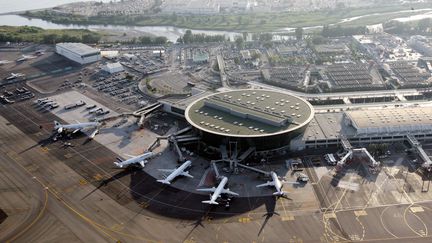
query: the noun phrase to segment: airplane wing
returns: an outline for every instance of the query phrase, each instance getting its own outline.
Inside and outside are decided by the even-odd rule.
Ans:
[[[81,130],[82,129],[76,129],[71,133],[75,133]]]
[[[223,189],[222,192],[223,193],[232,195],[237,196],[240,194],[231,191],[227,189]]]
[[[275,184],[273,181],[269,181],[266,183],[255,186],[258,187],[263,187],[270,186],[274,186]]]
[[[171,173],[175,171],[174,169],[158,169],[159,171],[167,173]]]
[[[76,124],[80,124],[81,123],[77,120],[75,120]]]
[[[214,187],[212,188],[202,188],[196,189],[197,191],[206,192],[215,192],[216,188]]]
[[[128,154],[123,154],[128,157],[133,158],[138,157],[136,156],[130,155]]]
[[[299,182],[295,181],[280,181],[284,184],[301,184]]]
[[[193,178],[193,176],[189,174],[189,173],[187,170],[186,172],[182,172],[181,175],[186,177]]]

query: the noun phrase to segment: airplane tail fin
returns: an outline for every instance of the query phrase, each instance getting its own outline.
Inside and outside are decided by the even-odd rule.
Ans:
[[[99,132],[100,131],[96,129],[93,133],[92,131],[92,134],[88,137],[91,139],[93,139]]]
[[[169,181],[165,180],[157,180],[157,182],[158,182],[169,185],[171,184]]]
[[[202,203],[216,205],[220,204],[214,201],[208,200],[207,200],[206,201],[202,201]]]

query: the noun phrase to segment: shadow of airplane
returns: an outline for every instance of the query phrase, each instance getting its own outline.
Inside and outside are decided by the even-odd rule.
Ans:
[[[51,136],[45,139],[40,140],[39,142],[29,147],[18,153],[18,154],[22,154],[36,147],[41,146],[39,147],[44,147],[50,144],[53,144],[55,141],[52,139],[56,136],[55,135],[51,135]]]
[[[81,197],[81,201],[85,199],[93,193],[101,188],[101,187],[106,186],[110,183],[121,178],[131,174],[132,173],[138,170],[138,168],[134,167],[128,167],[117,173],[109,178],[101,181],[97,187],[87,194],[82,198]],[[119,168],[114,168],[117,169]]]
[[[265,201],[266,211],[266,213],[261,217],[265,217],[261,227],[258,233],[258,237],[262,233],[269,220],[275,215],[281,216],[278,214],[280,213],[275,212],[276,202],[279,199],[276,197],[268,197],[270,198]]]
[[[208,210],[207,209],[203,215],[204,216],[199,217],[196,221],[189,225],[192,226],[194,226],[193,227],[185,237],[183,241],[184,242],[186,241],[193,232],[194,230],[200,226],[203,228],[205,228],[203,221],[207,220],[210,212],[214,207],[214,205],[209,205]]]

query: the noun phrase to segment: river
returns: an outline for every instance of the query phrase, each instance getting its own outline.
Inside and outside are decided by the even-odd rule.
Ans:
[[[87,25],[65,24],[57,24],[44,20],[24,17],[17,15],[0,15],[0,25],[21,26],[34,26],[46,29],[79,29],[102,30],[111,30],[129,32],[135,32],[141,35],[150,34],[156,36],[165,36],[170,41],[175,42],[178,38],[184,34],[187,29],[170,26],[135,26],[113,25]],[[413,15],[406,17],[393,19],[402,22],[417,20],[424,18],[432,18],[432,12],[428,12],[419,14],[414,14],[421,11],[430,11],[432,9],[428,8],[426,9],[422,9],[406,11],[397,11],[392,13],[412,12]],[[232,40],[237,36],[241,35],[241,32],[227,31],[218,31],[206,30],[192,29],[192,33],[200,33],[210,35],[224,35]],[[294,32],[295,28],[287,27],[274,32],[276,40],[288,38],[282,34]],[[356,16],[340,20],[340,21],[332,25],[345,23],[357,20],[361,18],[372,17],[380,14],[368,14],[360,16]],[[304,27],[305,30],[310,30],[322,28],[320,24],[319,26],[312,26]],[[64,3],[78,1],[76,0],[59,0]],[[53,2],[53,0],[42,0],[42,2]],[[19,2],[28,1],[26,0],[14,0]],[[0,0],[2,2],[6,0]],[[56,0],[55,2],[60,2]]]
[[[183,28],[179,28],[171,26],[135,26],[113,25],[87,25],[65,24],[57,24],[47,21],[39,19],[32,18],[28,18],[17,15],[0,15],[0,25],[19,26],[25,26],[25,25],[38,27],[46,29],[79,29],[102,30],[112,30],[128,32],[138,32],[142,34],[149,34],[157,36],[164,36],[170,41],[175,42],[178,38],[184,34],[187,29]],[[224,35],[234,41],[234,37],[242,34],[237,32],[223,31],[196,30],[192,29],[192,32],[196,34],[201,33],[209,35]]]

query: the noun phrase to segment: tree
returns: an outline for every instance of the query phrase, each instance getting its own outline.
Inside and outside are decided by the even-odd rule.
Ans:
[[[295,34],[297,41],[301,41],[303,36],[303,28],[299,27],[295,29]]]
[[[192,31],[190,30],[186,30],[185,34],[183,36],[183,42],[187,44],[193,42],[193,38]]]
[[[235,41],[237,48],[242,49],[244,46],[244,41],[242,37],[241,36],[237,36],[239,37],[236,37]]]
[[[243,39],[246,40],[247,40],[248,34],[247,32],[242,32]]]
[[[162,45],[167,43],[168,39],[166,37],[162,36],[159,36],[154,39],[154,43],[157,44]]]
[[[235,57],[234,59],[234,63],[238,65],[239,63],[240,65],[240,61],[239,57]]]
[[[260,34],[259,39],[261,41],[272,41],[273,37],[274,36],[270,33],[262,33],[264,34]]]
[[[99,42],[100,38],[100,36],[96,34],[85,34],[83,35],[82,36],[82,42],[87,43],[95,43]]]
[[[58,35],[56,34],[47,34],[43,36],[43,43],[55,44],[56,43],[58,39]]]
[[[151,37],[149,36],[143,36],[139,37],[139,42],[142,44],[152,44],[153,41]]]

